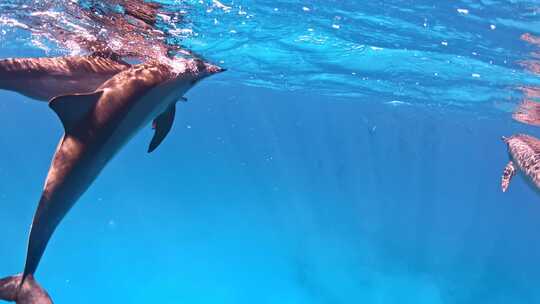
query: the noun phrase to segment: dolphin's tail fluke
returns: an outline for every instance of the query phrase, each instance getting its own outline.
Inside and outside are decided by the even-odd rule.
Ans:
[[[18,275],[1,279],[0,280],[0,300],[15,302],[17,304],[51,304],[53,303],[46,291],[39,285],[32,275],[28,275],[24,280],[24,282],[21,286],[22,275]]]

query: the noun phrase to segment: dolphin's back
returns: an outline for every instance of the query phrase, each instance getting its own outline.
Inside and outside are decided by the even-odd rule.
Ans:
[[[56,96],[68,94],[79,93],[92,92],[104,82],[120,72],[126,70],[129,65],[112,55],[105,53],[97,53],[89,56],[81,56],[50,58],[17,58],[0,60],[0,89],[12,90],[34,99],[47,101]]]
[[[107,74],[109,73],[116,74],[128,68],[130,66],[113,53],[107,52],[96,52],[88,56],[73,56],[50,58],[11,58],[0,60],[0,71],[1,75],[25,76],[32,75],[40,76],[41,75],[48,75],[63,76],[67,77],[87,73]]]

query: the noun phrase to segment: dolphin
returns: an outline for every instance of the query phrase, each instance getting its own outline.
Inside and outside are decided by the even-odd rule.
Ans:
[[[0,60],[0,89],[11,90],[36,100],[47,101],[57,96],[78,93],[86,93],[95,91],[99,86],[116,74],[129,68],[129,64],[120,59],[117,55],[109,51],[99,51],[86,56],[73,56],[50,58],[17,58]]]
[[[18,304],[49,304],[53,301],[34,279],[34,274],[53,232],[70,209],[94,181],[105,166],[130,139],[144,126],[153,121],[155,132],[148,149],[149,153],[157,148],[171,128],[174,119],[176,102],[182,99],[182,95],[202,79],[213,74],[224,71],[224,69],[197,59],[162,59],[168,62],[153,62],[136,65],[112,77],[92,92],[63,95],[53,98],[48,104],[61,120],[65,131],[53,158],[45,183],[44,189],[34,216],[30,233],[25,267],[22,274],[0,280],[0,299],[14,301]]]
[[[506,192],[513,176],[516,175],[518,169],[524,176],[531,186],[536,190],[540,190],[540,139],[524,134],[517,134],[509,137],[502,137],[502,139],[507,145],[510,159],[504,169],[501,180],[501,187],[503,192]]]

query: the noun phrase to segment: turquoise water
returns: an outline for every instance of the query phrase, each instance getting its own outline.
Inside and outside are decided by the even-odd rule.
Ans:
[[[513,109],[525,99],[536,100],[535,89],[540,86],[538,67],[540,48],[534,42],[540,34],[540,5],[534,1],[396,1],[363,3],[359,1],[314,1],[307,3],[292,0],[223,2],[199,1],[164,2],[166,16],[183,16],[181,22],[159,17],[157,25],[170,43],[178,43],[229,70],[203,81],[186,95],[190,102],[179,104],[173,131],[155,153],[145,153],[153,131],[149,125],[117,155],[61,224],[50,243],[36,276],[57,303],[430,303],[540,304],[540,278],[539,197],[522,179],[515,177],[507,194],[500,191],[500,176],[509,156],[500,137],[520,132],[540,136],[540,129],[511,120]],[[0,218],[3,230],[0,245],[0,277],[22,272],[28,231],[57,142],[63,132],[61,124],[47,105],[12,92],[1,91]],[[64,2],[3,1],[0,22],[0,57],[58,56],[77,51],[57,44],[35,28],[30,10],[59,12],[69,24],[81,24],[70,16]],[[19,8],[24,4],[36,4],[25,11]]]

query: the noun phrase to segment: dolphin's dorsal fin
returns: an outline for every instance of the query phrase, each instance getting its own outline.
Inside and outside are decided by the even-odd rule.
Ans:
[[[73,94],[54,97],[49,103],[49,107],[54,110],[60,119],[67,134],[75,125],[78,122],[95,107],[95,105],[103,93],[103,90],[91,93],[83,94]]]
[[[148,149],[148,153],[150,153],[156,149],[164,139],[169,132],[172,127],[175,115],[175,110],[176,106],[175,102],[168,107],[166,111],[159,115],[153,122],[152,126],[155,132]]]
[[[504,169],[503,174],[501,180],[501,187],[503,192],[506,192],[507,189],[513,176],[515,175],[516,171],[513,161],[509,161],[505,168]]]

